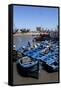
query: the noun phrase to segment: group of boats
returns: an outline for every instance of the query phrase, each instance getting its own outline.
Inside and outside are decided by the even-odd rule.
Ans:
[[[45,39],[50,38],[50,37],[49,33],[45,32],[44,33],[40,33],[40,35],[36,36],[34,39],[37,41],[41,41]]]
[[[16,59],[16,63],[18,72],[22,75],[25,76],[32,76],[32,72],[33,73],[37,72],[37,76],[38,76],[39,70],[39,62],[41,62],[41,64],[43,67],[44,68],[49,71],[58,71],[59,66],[58,68],[59,64],[58,66],[59,63],[58,62],[59,49],[58,45],[58,41],[55,42],[55,41],[52,42],[51,40],[47,41],[49,40],[46,40],[42,41],[40,43],[36,43],[34,47],[32,48],[31,49],[31,45],[28,41],[28,45],[26,47],[24,46],[18,49],[17,52],[21,53],[22,55],[22,57]]]

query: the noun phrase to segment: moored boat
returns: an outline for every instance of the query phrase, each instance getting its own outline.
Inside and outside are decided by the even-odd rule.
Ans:
[[[39,62],[37,61],[32,61],[32,59],[26,56],[22,58],[21,58],[16,61],[17,69],[18,73],[23,76],[32,76],[33,73],[37,72],[37,78],[38,76],[39,66]],[[34,76],[33,75],[33,77],[34,77]]]
[[[43,62],[42,65],[46,70],[51,71],[58,71],[58,67],[59,69],[58,64],[58,59],[55,55],[54,57],[53,54],[49,54],[51,55],[48,55],[44,57],[41,58]]]
[[[44,41],[42,40],[46,39],[50,37],[49,35],[50,34],[46,32],[44,33],[40,33],[40,35],[35,37],[34,39],[37,41]]]

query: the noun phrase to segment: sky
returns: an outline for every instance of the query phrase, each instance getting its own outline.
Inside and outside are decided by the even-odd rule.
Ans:
[[[34,30],[32,31],[36,30],[36,27],[40,27],[41,26],[45,28],[51,29],[56,27],[58,24],[58,8],[52,8],[48,7],[50,8],[46,7],[38,7],[24,6],[15,6],[14,4],[13,11],[13,18],[14,28],[18,28],[19,29],[24,28]]]

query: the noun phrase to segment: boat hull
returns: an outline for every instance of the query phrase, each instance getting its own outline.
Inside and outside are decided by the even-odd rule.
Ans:
[[[36,61],[37,62],[32,65],[27,67],[26,65],[25,67],[19,63],[17,63],[17,70],[20,75],[26,77],[30,76],[31,77],[38,78],[39,70],[39,63],[40,62]]]

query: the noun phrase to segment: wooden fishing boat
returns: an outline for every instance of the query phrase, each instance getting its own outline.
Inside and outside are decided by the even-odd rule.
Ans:
[[[29,57],[25,56],[26,57],[21,58],[16,61],[17,69],[18,73],[23,76],[29,76],[38,77],[39,66],[39,62],[37,61],[32,61]],[[33,73],[37,73],[37,76],[33,76]]]
[[[56,56],[53,56],[53,54],[51,54],[41,58],[43,62],[42,65],[45,69],[49,71],[58,71],[58,68],[60,68],[58,67],[58,58]],[[42,58],[43,58],[43,59]]]

